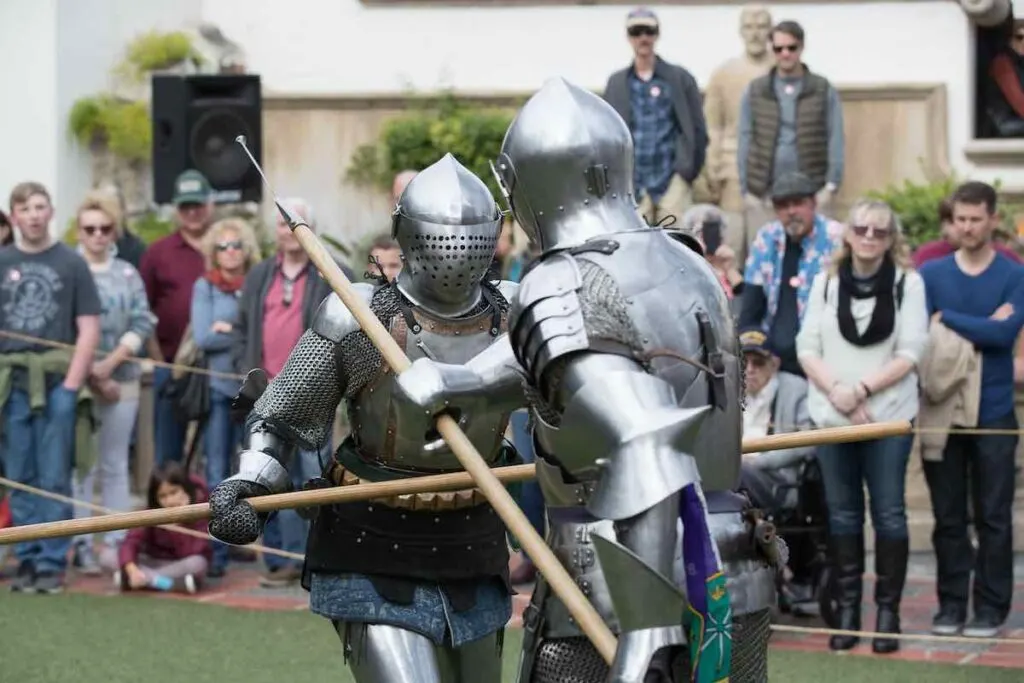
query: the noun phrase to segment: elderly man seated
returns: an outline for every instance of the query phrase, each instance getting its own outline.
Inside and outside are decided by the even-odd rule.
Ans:
[[[741,331],[740,342],[745,364],[744,439],[780,433],[806,430],[812,427],[806,404],[808,386],[804,378],[779,370],[780,360],[770,348],[766,334],[757,328]],[[768,513],[795,505],[796,491],[794,487],[803,461],[813,456],[813,448],[794,448],[760,453],[747,453],[743,455],[740,488],[745,490],[755,506]]]
[[[805,430],[813,428],[806,405],[808,385],[804,378],[779,370],[780,360],[770,347],[766,334],[759,328],[741,330],[740,343],[745,363],[744,439]],[[752,504],[766,514],[777,516],[779,512],[796,506],[801,465],[814,456],[813,448],[794,448],[760,453],[747,453],[743,455],[739,488],[746,492]],[[814,578],[796,557],[804,555],[794,546],[786,582],[783,588],[780,605],[792,611],[813,613],[814,593]]]

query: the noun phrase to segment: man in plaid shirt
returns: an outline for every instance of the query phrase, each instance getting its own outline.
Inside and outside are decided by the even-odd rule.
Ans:
[[[633,135],[635,158],[635,184],[642,215],[651,224],[658,223],[670,214],[679,220],[691,201],[690,185],[700,173],[704,164],[708,139],[700,92],[692,75],[682,67],[668,63],[655,53],[654,46],[660,32],[658,19],[653,12],[645,8],[638,8],[627,16],[627,31],[635,56],[633,64],[615,73],[609,79],[603,96],[629,125]]]

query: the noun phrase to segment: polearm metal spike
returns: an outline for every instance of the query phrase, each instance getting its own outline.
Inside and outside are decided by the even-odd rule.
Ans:
[[[246,139],[244,135],[238,135],[235,140],[242,148],[261,177],[265,186],[273,198],[276,206],[279,212],[293,231],[300,226],[311,227],[300,216],[290,210],[281,203],[274,192],[262,169],[246,145]]]

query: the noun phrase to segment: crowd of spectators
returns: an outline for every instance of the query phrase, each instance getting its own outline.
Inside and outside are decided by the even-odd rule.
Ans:
[[[993,186],[967,181],[935,208],[941,239],[910,250],[895,210],[881,201],[858,200],[840,221],[832,212],[843,169],[842,113],[834,87],[800,61],[806,35],[795,21],[780,21],[769,34],[777,65],[747,86],[742,99],[738,166],[749,215],[763,215],[755,231],[733,224],[718,206],[692,203],[692,186],[703,169],[707,135],[696,81],[684,68],[664,62],[653,49],[661,29],[653,11],[631,11],[625,28],[636,59],[610,77],[604,95],[629,125],[634,135],[639,212],[651,224],[671,229],[704,254],[733,304],[746,376],[745,436],[900,419],[947,428],[983,428],[999,433],[901,436],[809,449],[745,454],[739,487],[763,510],[794,506],[798,479],[811,462],[822,474],[828,510],[829,546],[840,629],[860,631],[868,511],[874,535],[877,623],[867,630],[897,634],[909,553],[905,479],[910,457],[921,457],[933,508],[939,608],[934,633],[984,637],[996,635],[1009,614],[1013,588],[1012,516],[1018,440],[1014,393],[1024,374],[1017,352],[1024,319],[1024,266],[1013,249],[995,240],[1001,213]],[[98,191],[85,196],[74,216],[75,248],[53,238],[51,195],[39,183],[20,183],[9,195],[10,218],[0,213],[0,463],[7,478],[54,493],[91,502],[98,491],[103,508],[130,509],[129,472],[142,391],[142,357],[161,362],[153,368],[155,469],[144,498],[149,508],[197,503],[232,471],[243,435],[230,405],[246,372],[260,367],[273,379],[330,289],[286,224],[278,219],[268,254],[247,220],[217,216],[213,189],[203,174],[189,169],[175,183],[173,233],[146,246],[128,231],[116,199]],[[70,564],[83,574],[109,573],[121,589],[196,591],[225,575],[245,553],[202,537],[201,524],[190,535],[155,529],[16,544],[11,589],[29,593],[60,593]],[[90,510],[15,490],[6,493],[12,524],[23,525],[91,514]],[[506,223],[488,277],[517,280],[535,252],[512,222]],[[261,543],[284,553],[303,554],[308,524],[293,510],[272,515]],[[377,283],[391,282],[402,268],[401,249],[386,230],[369,243],[365,276]],[[301,578],[301,561],[267,553],[262,582],[267,588],[294,585]],[[330,439],[319,451],[300,452],[292,473],[296,487],[319,475],[333,450]],[[533,458],[525,411],[513,415],[508,435],[528,462]],[[526,485],[520,502],[537,531],[545,530],[543,505],[536,486]],[[315,209],[300,197],[281,201],[317,231]],[[529,582],[536,572],[528,557],[514,558],[513,581]],[[203,396],[203,415],[193,420],[181,396]],[[899,641],[879,635],[871,644],[877,654],[895,651]],[[813,591],[797,572],[790,593],[808,600]],[[416,171],[408,169],[395,177],[394,202]],[[734,229],[750,232],[739,254],[727,238]],[[832,649],[851,649],[858,637],[832,635]],[[174,373],[171,365],[197,366],[210,374]],[[977,550],[968,536],[971,520],[977,531]]]

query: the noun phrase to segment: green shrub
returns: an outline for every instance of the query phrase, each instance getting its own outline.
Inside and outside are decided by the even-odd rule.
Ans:
[[[500,195],[490,169],[490,162],[497,157],[506,131],[515,113],[504,109],[479,107],[461,102],[449,93],[441,97],[434,105],[402,115],[385,123],[376,143],[362,146],[355,151],[346,173],[346,179],[356,184],[388,191],[396,173],[406,169],[420,170],[436,162],[449,152],[465,166],[488,184],[497,199]]]
[[[907,241],[912,248],[941,237],[941,227],[938,217],[938,208],[941,201],[952,193],[960,182],[956,177],[950,176],[939,181],[921,184],[906,180],[900,185],[891,185],[883,190],[869,192],[867,196],[887,202],[900,218]]]
[[[151,156],[151,124],[149,112],[145,103],[125,100],[106,94],[78,99],[74,104],[69,116],[69,129],[79,143],[86,147],[105,146],[114,154],[130,162],[148,162]]]
[[[190,37],[185,33],[180,31],[165,33],[150,31],[137,36],[126,48],[124,61],[117,67],[117,74],[131,81],[137,82],[146,78],[147,74],[152,71],[170,68],[187,60],[198,66],[204,62],[203,58],[193,47]]]

